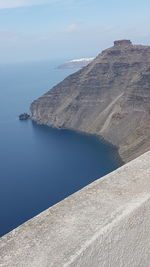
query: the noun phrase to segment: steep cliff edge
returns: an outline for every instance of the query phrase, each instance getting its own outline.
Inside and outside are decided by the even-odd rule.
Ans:
[[[99,55],[88,65],[82,69],[66,78],[62,82],[55,86],[49,91],[31,104],[31,119],[38,123],[60,128],[68,128],[102,136],[108,141],[119,148],[119,153],[123,160],[126,162],[140,155],[150,149],[150,46],[134,45],[128,40],[114,41],[114,46],[105,50]]]

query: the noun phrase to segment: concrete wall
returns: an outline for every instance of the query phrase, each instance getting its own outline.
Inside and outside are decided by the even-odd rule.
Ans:
[[[100,179],[76,193],[22,225],[0,239],[0,266],[19,267],[27,266],[38,267],[62,266],[93,267],[150,267],[150,151],[135,160],[125,165],[114,172]]]

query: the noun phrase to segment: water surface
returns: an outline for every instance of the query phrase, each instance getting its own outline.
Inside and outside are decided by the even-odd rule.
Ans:
[[[56,66],[64,63],[59,61],[55,62],[46,62],[25,64],[7,65],[0,65],[0,237],[27,220],[54,204],[100,177],[112,171],[121,165],[116,149],[93,136],[86,135],[67,130],[58,130],[50,128],[46,126],[40,126],[30,121],[18,121],[18,114],[27,111],[30,104],[33,100],[48,90],[53,85],[60,81],[68,75],[72,73],[72,70],[58,70]]]

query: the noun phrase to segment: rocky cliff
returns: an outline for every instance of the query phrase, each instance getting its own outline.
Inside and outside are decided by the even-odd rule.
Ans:
[[[150,46],[134,45],[128,40],[114,41],[114,46],[105,50],[99,55],[88,65],[82,69],[66,78],[62,82],[55,86],[49,91],[31,104],[31,119],[38,123],[60,128],[68,128],[93,134],[97,134],[118,147],[120,156],[126,162],[140,155],[150,149]]]

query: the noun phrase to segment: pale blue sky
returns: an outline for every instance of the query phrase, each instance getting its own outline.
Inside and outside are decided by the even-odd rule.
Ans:
[[[0,62],[5,62],[43,60],[48,60],[52,58],[73,58],[95,56],[105,48],[111,46],[114,40],[126,38],[131,40],[135,43],[147,44],[150,45],[150,0],[85,0],[0,0]]]

